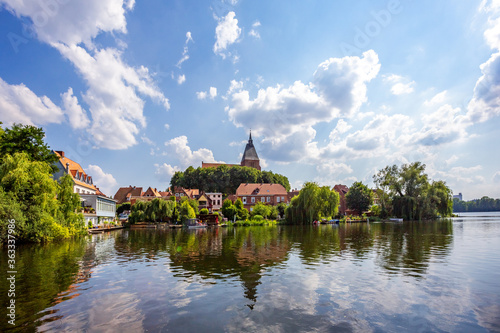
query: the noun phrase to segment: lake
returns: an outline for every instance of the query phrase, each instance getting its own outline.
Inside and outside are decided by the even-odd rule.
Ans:
[[[4,277],[0,282],[2,313],[0,331],[151,332],[393,332],[500,332],[500,213],[462,213],[458,218],[428,222],[383,223],[307,226],[244,227],[199,230],[119,230],[83,239],[45,245],[26,245],[18,247],[16,253],[16,327],[9,325],[6,319],[9,283]],[[3,248],[0,266],[1,272],[7,272],[7,250]]]

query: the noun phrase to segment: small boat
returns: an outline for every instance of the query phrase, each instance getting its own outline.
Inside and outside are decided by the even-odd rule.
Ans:
[[[197,229],[206,228],[208,224],[200,222],[198,219],[188,219],[186,223],[187,228],[190,229]]]
[[[394,222],[403,222],[403,218],[390,218],[389,221]]]

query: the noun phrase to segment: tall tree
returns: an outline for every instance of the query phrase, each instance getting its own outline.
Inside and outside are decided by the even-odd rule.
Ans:
[[[367,211],[373,202],[373,191],[361,182],[355,182],[349,189],[348,193],[346,195],[346,204],[348,208],[354,210],[360,215],[365,211]]]
[[[51,165],[58,160],[57,156],[51,153],[49,146],[44,141],[45,134],[42,128],[40,128],[30,125],[14,124],[11,128],[7,128],[0,133],[0,157],[8,154],[12,155],[19,152],[25,152],[30,160],[35,161],[40,161],[49,163]]]

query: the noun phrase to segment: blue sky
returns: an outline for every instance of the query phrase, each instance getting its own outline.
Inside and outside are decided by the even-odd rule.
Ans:
[[[68,156],[81,164],[106,194],[113,195],[119,186],[132,185],[165,189],[174,171],[212,161],[239,163],[250,129],[264,169],[287,175],[293,187],[300,188],[305,181],[315,181],[323,185],[350,184],[357,180],[372,185],[372,175],[387,165],[423,161],[431,178],[445,180],[455,193],[462,192],[466,200],[483,196],[500,197],[500,15],[500,1],[421,1],[399,0],[377,1],[259,1],[237,0],[200,1],[68,0],[0,0],[0,119],[6,126],[19,122],[44,127],[50,148],[65,151]]]

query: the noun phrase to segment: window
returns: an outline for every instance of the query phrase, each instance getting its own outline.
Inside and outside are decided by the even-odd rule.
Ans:
[[[255,197],[251,197],[251,203],[255,203]]]
[[[277,197],[277,201],[279,204],[280,201],[280,197]]]
[[[265,197],[261,197],[261,202],[265,202]]]
[[[246,205],[247,201],[246,197],[243,197],[242,199],[244,205],[245,203]]]
[[[267,202],[270,202],[270,197],[267,197]]]
[[[179,195],[179,193],[175,193],[175,196],[178,197]]]
[[[283,202],[285,202],[285,200],[283,196],[281,198],[282,203]]]

